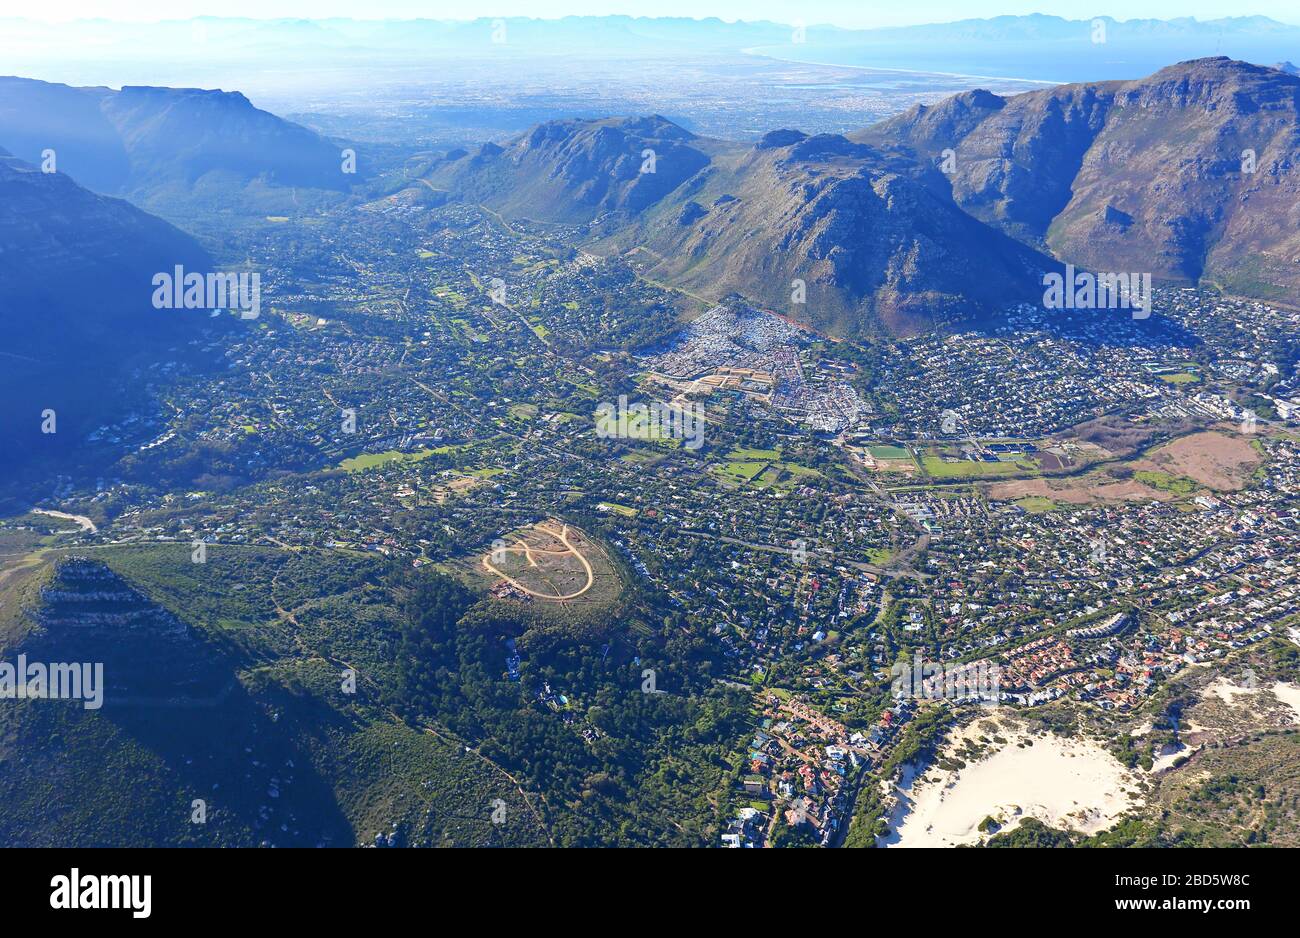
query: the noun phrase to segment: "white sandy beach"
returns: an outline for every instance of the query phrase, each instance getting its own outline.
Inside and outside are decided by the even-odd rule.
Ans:
[[[1008,741],[980,760],[954,773],[931,767],[908,791],[901,822],[881,844],[885,846],[914,847],[947,847],[978,842],[982,836],[977,826],[989,815],[1001,821],[1005,831],[1030,815],[1053,827],[1065,827],[1092,834],[1111,825],[1123,812],[1140,803],[1137,778],[1095,741],[1038,735],[1002,728],[997,733]],[[977,739],[981,734],[978,721],[953,735],[945,751],[952,754],[965,738]],[[1016,742],[1031,739],[1034,745],[1021,748]],[[939,782],[928,781],[938,774]]]

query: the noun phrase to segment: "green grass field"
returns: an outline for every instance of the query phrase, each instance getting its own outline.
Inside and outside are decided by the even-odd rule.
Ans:
[[[761,474],[769,466],[767,462],[730,461],[710,468],[725,480],[735,482],[739,484],[747,484]]]
[[[923,468],[932,478],[955,478],[988,477],[1031,473],[1037,470],[1035,466],[1020,463],[998,462],[993,463],[968,460],[959,460],[955,462],[946,462],[939,456],[926,455],[922,459]]]
[[[662,454],[653,453],[642,450],[635,450],[622,456],[620,461],[632,465],[653,465],[659,463],[666,457]]]
[[[734,448],[725,457],[726,461],[711,465],[708,471],[722,484],[733,487],[749,485],[761,490],[769,490],[782,493],[791,491],[805,478],[821,477],[821,472],[795,463],[780,461],[781,451],[777,449]]]
[[[1138,481],[1163,491],[1179,495],[1188,495],[1197,489],[1197,484],[1194,480],[1157,471],[1139,471],[1134,473],[1134,478]]]
[[[1043,513],[1054,510],[1059,506],[1049,498],[1038,496],[1027,496],[1017,500],[1014,503],[1028,513],[1033,514]]]
[[[427,458],[435,453],[435,449],[425,449],[415,452],[407,453],[394,450],[379,453],[363,454],[343,460],[337,467],[349,472],[358,472],[363,471],[394,462],[417,462]]]

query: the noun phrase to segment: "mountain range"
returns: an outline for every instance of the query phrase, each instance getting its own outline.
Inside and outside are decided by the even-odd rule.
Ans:
[[[100,19],[51,24],[20,18],[1,20],[16,42],[43,43],[54,37],[73,43],[83,35],[93,36],[100,50],[153,47],[183,54],[212,42],[234,42],[232,51],[244,58],[289,49],[329,49],[345,55],[373,56],[388,51],[454,48],[462,52],[482,52],[472,46],[492,41],[503,46],[518,44],[578,49],[599,54],[660,46],[723,48],[790,41],[792,29],[803,26],[802,41],[847,44],[928,41],[1004,42],[1024,39],[1089,42],[1094,23],[1105,23],[1108,41],[1193,38],[1294,40],[1300,27],[1262,16],[1232,16],[1198,21],[1195,17],[1118,19],[1109,16],[1075,19],[1038,13],[890,27],[858,28],[808,21],[792,10],[789,22],[660,16],[578,15],[557,18],[480,16],[472,19],[257,18],[210,16],[145,23],[116,23]]]
[[[1287,71],[1213,57],[1181,63],[1141,80],[1068,85],[1006,97],[983,91],[965,93],[844,136],[775,129],[753,144],[704,138],[660,117],[547,121],[508,143],[448,152],[434,163],[422,183],[511,218],[565,225],[591,251],[628,256],[647,277],[711,300],[734,292],[836,335],[907,334],[940,324],[977,319],[1015,302],[1040,302],[1043,273],[1067,262],[1100,271],[1151,272],[1160,282],[1203,284],[1246,295],[1285,301],[1300,284],[1300,79]],[[46,406],[97,419],[97,386],[128,349],[143,355],[191,336],[186,325],[147,306],[149,277],[178,263],[198,270],[213,263],[194,238],[104,191],[129,194],[138,206],[166,202],[170,218],[184,213],[184,196],[205,190],[240,199],[252,190],[298,196],[297,186],[341,186],[339,152],[319,136],[253,107],[242,95],[181,89],[85,89],[9,78],[0,82],[0,145],[20,148],[0,159],[0,295],[4,295],[6,440],[25,439]],[[58,173],[39,170],[45,148],[56,151]]]
[[[983,225],[929,187],[905,174],[888,170],[877,153],[840,135],[806,135],[794,130],[773,131],[751,146],[698,137],[660,116],[644,118],[546,122],[504,148],[489,143],[472,154],[455,150],[431,170],[427,182],[513,218],[578,226],[595,251],[624,254],[644,262],[648,276],[712,298],[736,292],[836,333],[858,334],[876,325],[904,332],[989,311],[1011,300],[1031,300],[1051,259]],[[800,280],[806,303],[791,302],[799,287]]]
[[[1137,78],[1171,62],[1221,54],[1250,61],[1272,62],[1295,57],[1300,27],[1260,16],[1120,20],[1110,17],[1075,19],[1038,14],[881,28],[851,28],[806,20],[806,12],[791,6],[788,23],[684,17],[574,16],[553,19],[485,16],[469,19],[270,19],[203,17],[148,23],[121,23],[100,19],[50,23],[14,18],[1,21],[0,55],[14,73],[96,84],[102,75],[124,76],[131,84],[210,85],[234,84],[274,102],[287,113],[317,109],[324,93],[377,100],[394,94],[394,83],[385,79],[386,68],[410,69],[413,76],[432,65],[440,77],[457,68],[460,80],[473,80],[475,69],[517,70],[518,81],[528,84],[530,72],[562,53],[575,75],[600,63],[640,60],[731,60],[743,71],[743,53],[825,64],[1061,82]],[[846,23],[856,11],[844,10]]]
[[[1205,284],[1261,298],[1282,299],[1300,284],[1300,200],[1295,169],[1300,142],[1300,80],[1282,71],[1216,57],[1180,63],[1142,80],[1071,85],[1007,97],[975,90],[846,136],[774,130],[752,146],[700,138],[662,118],[549,121],[505,146],[451,152],[432,169],[426,182],[510,217],[579,226],[593,250],[623,253],[644,262],[647,275],[712,298],[734,291],[835,333],[853,335],[882,329],[905,333],[1041,297],[1042,273],[1063,261],[1103,271],[1152,273],[1160,282]],[[795,279],[807,284],[807,304],[792,301]]]
[[[96,192],[126,197],[162,211],[204,190],[227,195],[254,186],[288,189],[293,187],[343,192],[357,176],[343,173],[341,149],[310,130],[254,107],[242,93],[213,90],[127,86],[117,91],[102,87],[75,87],[15,77],[0,77],[0,144],[20,158],[41,166],[52,151],[55,167]]]
[[[1300,77],[1219,57],[1178,64],[1139,81],[1070,85],[1003,98],[982,91],[958,96],[931,107],[920,106],[853,136],[855,140],[892,155],[975,218],[1062,259],[1098,270],[1149,271],[1166,282],[1210,284],[1231,292],[1273,299],[1286,298],[1300,283]],[[951,173],[941,171],[944,150],[951,151]]]

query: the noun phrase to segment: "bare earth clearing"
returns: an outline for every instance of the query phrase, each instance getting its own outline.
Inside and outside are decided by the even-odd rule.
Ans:
[[[533,529],[533,544],[518,535],[513,545],[497,549],[487,554],[482,561],[484,568],[527,594],[544,600],[561,601],[575,599],[586,593],[594,583],[594,573],[590,563],[575,543],[571,542],[568,525],[561,525],[558,530],[544,522]],[[581,567],[582,575],[575,574],[573,563]],[[581,538],[575,530],[573,539],[580,542]],[[576,589],[571,589],[577,580],[583,581]]]
[[[596,609],[610,603],[621,593],[623,582],[614,564],[601,546],[579,529],[553,518],[512,532],[464,567],[472,569],[475,575],[492,583],[492,592],[499,597],[578,609]]]
[[[1251,444],[1250,438],[1218,431],[1202,431],[1176,439],[1127,464],[1134,472],[1152,472],[1171,477],[1190,479],[1199,485],[1217,491],[1236,491],[1245,487],[1263,457]],[[1030,496],[1036,496],[1067,504],[1153,500],[1168,501],[1173,495],[1137,479],[1117,480],[1101,471],[1069,479],[1030,479],[991,483],[986,487],[987,497],[996,500],[1014,500]]]
[[[1071,504],[1085,504],[1103,501],[1132,501],[1169,500],[1170,495],[1136,481],[1115,481],[1103,476],[1090,476],[1066,481],[1059,481],[1043,479],[1018,480],[992,484],[987,487],[988,497],[995,500],[1014,500],[1029,496],[1044,497],[1056,502]]]
[[[1221,491],[1236,491],[1244,488],[1254,469],[1262,460],[1262,455],[1251,446],[1249,438],[1215,431],[1205,431],[1180,438],[1156,449],[1146,457],[1133,463],[1134,470],[1151,470],[1189,478],[1209,488]]]

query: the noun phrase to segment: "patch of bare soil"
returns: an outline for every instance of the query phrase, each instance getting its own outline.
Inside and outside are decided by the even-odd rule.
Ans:
[[[1193,479],[1200,484],[1219,491],[1235,491],[1244,488],[1263,456],[1251,446],[1249,438],[1217,431],[1205,431],[1182,437],[1160,447],[1132,465],[1135,470],[1152,470]]]
[[[1170,495],[1134,480],[1114,481],[1107,476],[1090,476],[1067,480],[1032,479],[993,483],[986,487],[986,495],[993,500],[1014,500],[1030,496],[1036,496],[1067,504],[1087,504],[1106,501],[1125,501],[1170,500]]]

